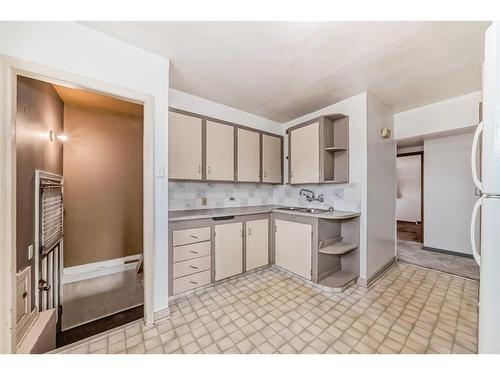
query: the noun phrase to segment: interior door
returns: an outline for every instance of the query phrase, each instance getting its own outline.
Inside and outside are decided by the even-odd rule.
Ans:
[[[291,165],[290,176],[290,181],[292,184],[307,183],[315,183],[319,182],[319,122],[318,122],[295,129],[290,132],[290,161]]]
[[[202,180],[202,121],[200,118],[173,112],[169,112],[169,138],[168,142],[169,164],[169,178],[173,179]]]
[[[269,234],[269,219],[262,219],[260,220],[252,220],[246,222],[246,271],[267,265],[269,262],[269,242],[268,238]]]
[[[207,121],[206,126],[206,176],[207,180],[222,181],[234,181],[234,127],[232,126],[210,121]]]
[[[237,180],[244,182],[260,182],[260,135],[258,132],[237,128],[238,135],[237,138]]]
[[[262,179],[263,182],[274,183],[281,183],[282,177],[282,146],[281,148],[282,139],[278,137],[263,134],[262,139],[263,176]]]
[[[243,272],[243,252],[242,248],[243,232],[243,223],[228,223],[228,224],[215,225],[215,280],[220,280]]]
[[[276,265],[305,278],[311,281],[311,273],[312,269],[311,265],[312,243],[312,229],[311,225],[282,220],[277,219],[275,222],[275,261]]]

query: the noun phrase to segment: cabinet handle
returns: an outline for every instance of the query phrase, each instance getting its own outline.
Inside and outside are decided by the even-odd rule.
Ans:
[[[192,281],[189,282],[196,285],[198,284],[198,282]]]
[[[191,238],[198,239],[198,237],[194,235],[190,235]]]
[[[251,228],[248,228],[248,236],[251,236],[252,235],[251,230]]]
[[[196,251],[190,250],[190,252],[194,254],[198,254],[198,252]]]
[[[189,266],[194,269],[198,269],[198,267],[194,266]]]
[[[210,176],[211,172],[211,168],[209,165],[208,169],[208,173]]]

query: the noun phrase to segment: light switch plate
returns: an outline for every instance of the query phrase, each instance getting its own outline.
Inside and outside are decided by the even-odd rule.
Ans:
[[[33,253],[33,245],[29,245],[31,246],[28,246],[28,259],[30,260],[32,259],[34,254]]]
[[[156,172],[156,177],[159,178],[164,178],[165,176],[165,168],[163,167],[159,167]]]
[[[202,206],[206,206],[207,204],[207,198],[206,197],[202,197]]]

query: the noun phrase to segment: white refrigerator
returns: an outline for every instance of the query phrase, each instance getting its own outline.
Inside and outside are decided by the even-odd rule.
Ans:
[[[471,162],[474,182],[482,194],[473,210],[470,230],[473,255],[480,267],[479,315],[478,348],[479,353],[500,353],[500,23],[495,22],[486,30],[485,41],[485,50],[483,70],[483,121],[477,128],[473,141]],[[480,221],[480,238],[476,238],[476,224]],[[477,167],[478,158],[481,162],[480,172]]]

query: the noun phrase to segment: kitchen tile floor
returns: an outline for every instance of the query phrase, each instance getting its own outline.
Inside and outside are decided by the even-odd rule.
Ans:
[[[368,289],[355,284],[341,293],[328,293],[274,268],[269,268],[237,277],[217,284],[198,293],[178,299],[171,304],[171,319],[147,328],[139,321],[58,350],[63,353],[475,353],[477,349],[477,316],[478,284],[470,280],[404,263],[397,263]]]

